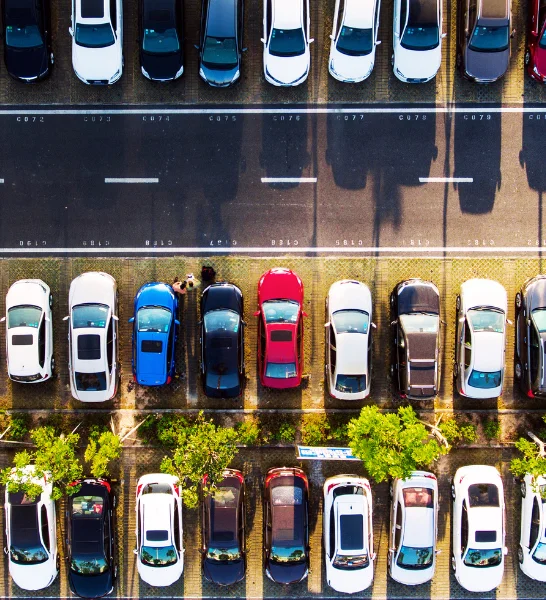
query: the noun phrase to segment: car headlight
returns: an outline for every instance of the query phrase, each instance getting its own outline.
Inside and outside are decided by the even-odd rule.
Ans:
[[[183,73],[184,71],[184,66],[182,65],[175,75],[175,79],[179,78]]]
[[[206,77],[203,69],[201,67],[199,70],[199,75],[204,79],[206,79]]]
[[[118,80],[121,76],[122,70],[121,66],[109,80],[109,83],[113,83]]]
[[[233,82],[239,78],[240,76],[240,70],[238,69],[235,73],[232,79],[232,83]]]
[[[150,75],[149,74],[142,65],[141,67],[141,71],[144,77],[151,79]]]

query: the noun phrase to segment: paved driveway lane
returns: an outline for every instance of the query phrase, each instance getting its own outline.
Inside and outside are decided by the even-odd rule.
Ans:
[[[546,114],[408,113],[402,109],[396,113],[260,114],[227,114],[39,115],[34,118],[4,115],[1,121],[5,142],[0,149],[0,192],[3,201],[0,216],[0,247],[129,247],[146,249],[155,246],[192,247],[367,246],[536,246],[542,239],[542,193],[546,186],[540,157],[544,156]]]

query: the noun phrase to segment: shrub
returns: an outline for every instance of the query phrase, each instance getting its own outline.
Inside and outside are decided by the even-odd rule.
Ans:
[[[175,414],[168,413],[161,416],[156,422],[156,434],[158,442],[169,448],[174,448],[177,446],[180,435],[189,427],[189,423],[183,416]]]
[[[325,443],[331,438],[328,433],[330,429],[330,425],[325,414],[305,414],[302,419],[301,430],[301,441],[303,445],[312,446],[319,446]]]
[[[237,439],[238,443],[244,445],[249,446],[258,445],[261,432],[261,428],[258,420],[254,418],[238,423],[236,427]]]
[[[487,419],[483,425],[483,429],[485,437],[489,440],[498,439],[500,435],[501,430],[500,425],[498,419]]]
[[[295,443],[296,428],[292,424],[286,423],[282,423],[279,428],[278,431],[273,434],[272,437],[274,440],[282,443]]]
[[[450,445],[456,445],[462,442],[471,443],[476,441],[477,437],[477,430],[476,426],[468,422],[459,423],[455,418],[451,418],[440,423],[439,429]]]

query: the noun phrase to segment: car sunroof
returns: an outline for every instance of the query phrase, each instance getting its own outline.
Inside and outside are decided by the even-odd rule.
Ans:
[[[33,336],[30,334],[27,334],[23,335],[13,335],[12,338],[12,345],[16,346],[23,345],[32,345],[33,343]]]
[[[81,0],[81,16],[84,18],[104,18],[104,4],[103,0]]]
[[[100,336],[95,334],[86,334],[78,336],[77,348],[78,350],[78,359],[83,360],[97,360],[101,358],[100,345]]]
[[[163,345],[162,341],[152,340],[143,340],[141,343],[141,351],[147,353],[161,353]]]
[[[287,342],[292,341],[292,331],[286,330],[275,330],[271,332],[270,338],[272,342]]]

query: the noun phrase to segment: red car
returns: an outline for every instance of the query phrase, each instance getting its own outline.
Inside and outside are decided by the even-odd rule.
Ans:
[[[529,5],[528,20],[527,43],[527,48],[525,54],[525,64],[529,75],[534,79],[542,83],[546,82],[546,3],[542,0],[530,0]]]
[[[258,369],[262,385],[273,388],[282,389],[296,387],[301,383],[303,360],[303,317],[308,315],[302,311],[304,293],[302,280],[291,270],[284,268],[274,268],[262,275],[258,285],[258,299],[259,309],[255,314],[259,319],[258,354]]]

